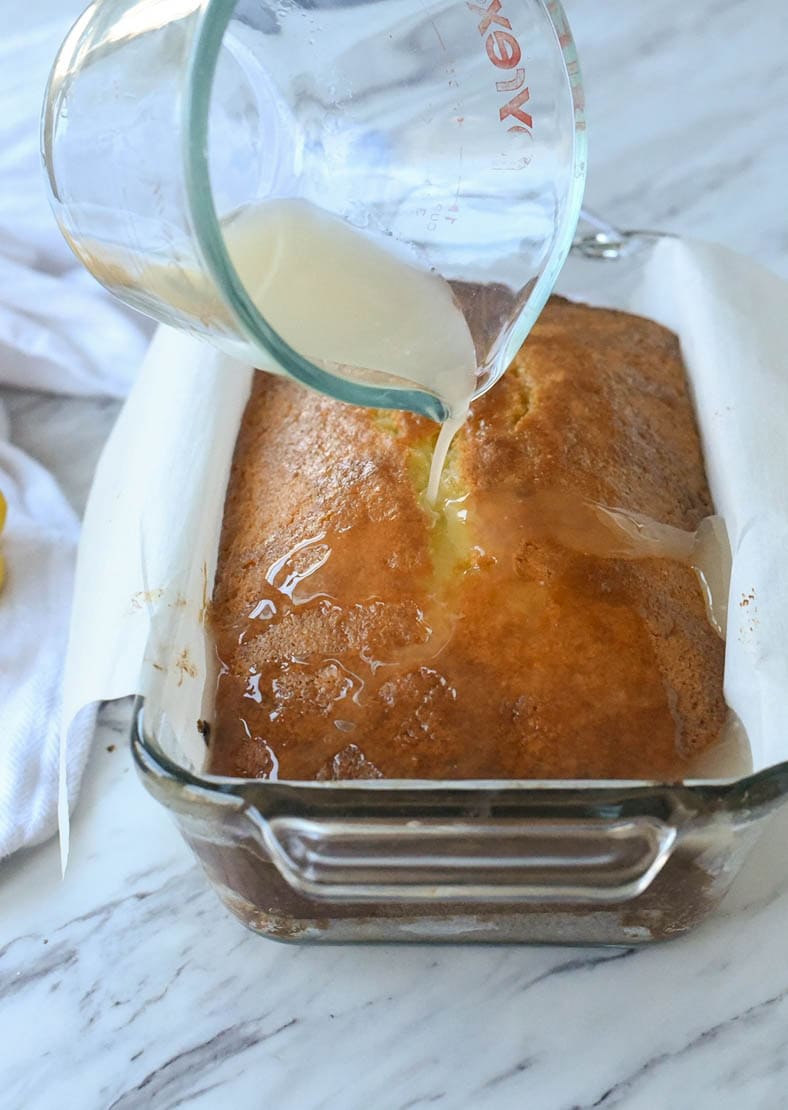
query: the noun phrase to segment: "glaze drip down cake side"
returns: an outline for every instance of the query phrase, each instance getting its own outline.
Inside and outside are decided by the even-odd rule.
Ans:
[[[434,510],[423,499],[436,425],[412,415],[359,409],[324,398],[283,379],[257,373],[240,431],[226,501],[211,619],[220,666],[207,769],[223,775],[303,780],[391,778],[456,779],[680,779],[698,754],[718,740],[727,715],[722,690],[724,644],[710,621],[693,558],[696,531],[713,510],[677,339],[647,319],[552,299],[506,376],[480,400],[453,443]]]

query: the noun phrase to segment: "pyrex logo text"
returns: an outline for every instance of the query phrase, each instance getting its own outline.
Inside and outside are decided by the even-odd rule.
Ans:
[[[509,120],[517,121],[510,124],[508,131],[533,133],[533,118],[523,107],[530,99],[529,87],[525,85],[525,69],[519,65],[522,58],[522,50],[509,21],[502,13],[501,0],[492,0],[488,7],[468,2],[468,8],[482,17],[478,25],[479,34],[485,39],[485,48],[490,61],[500,70],[516,70],[512,77],[495,82],[498,92],[515,94],[498,110],[501,122]]]

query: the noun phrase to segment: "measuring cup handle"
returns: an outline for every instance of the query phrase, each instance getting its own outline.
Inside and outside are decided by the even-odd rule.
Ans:
[[[580,254],[587,258],[614,261],[629,253],[648,242],[661,238],[676,238],[675,234],[670,232],[642,229],[622,230],[584,206],[581,212],[572,246],[572,252]]]

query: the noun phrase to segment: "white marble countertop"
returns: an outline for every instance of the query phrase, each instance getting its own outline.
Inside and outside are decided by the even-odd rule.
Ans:
[[[788,1061],[788,852],[788,812],[777,819],[715,919],[681,941],[635,950],[426,947],[284,947],[247,933],[217,902],[168,818],[137,782],[128,751],[128,704],[105,708],[75,821],[70,871],[61,884],[54,843],[0,864],[0,1103],[3,1110],[268,1107],[398,1110],[422,1106],[567,1110],[573,1107],[772,1108],[784,1106]],[[588,200],[595,209],[624,226],[655,226],[716,239],[755,256],[788,277],[788,224],[785,205],[788,8],[783,0],[695,0],[567,0],[586,75],[592,146]],[[114,413],[114,404],[6,394],[15,441],[55,470],[72,501],[81,508],[96,455]]]

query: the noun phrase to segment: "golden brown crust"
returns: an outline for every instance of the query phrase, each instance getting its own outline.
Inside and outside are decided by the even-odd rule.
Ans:
[[[281,379],[257,375],[241,429],[228,491],[212,615],[219,654],[226,668],[219,685],[209,768],[216,773],[301,779],[329,777],[528,778],[680,777],[686,757],[715,740],[725,716],[722,688],[723,646],[708,623],[695,574],[687,565],[665,558],[627,558],[584,541],[585,502],[636,513],[690,532],[712,511],[698,438],[676,338],[651,321],[553,299],[501,383],[479,400],[453,447],[443,493],[456,503],[435,523],[420,500],[434,426],[410,415],[369,412],[328,400]],[[545,524],[544,505],[556,506],[563,532]]]

